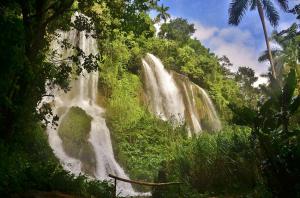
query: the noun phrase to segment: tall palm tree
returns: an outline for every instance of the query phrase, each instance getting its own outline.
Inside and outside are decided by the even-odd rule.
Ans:
[[[169,8],[168,6],[165,7],[162,3],[162,5],[157,7],[156,10],[158,11],[158,15],[156,17],[154,21],[157,22],[158,22],[162,19],[165,23],[170,17],[170,14],[166,12],[170,9]]]
[[[268,52],[269,59],[272,71],[272,75],[275,79],[276,78],[276,74],[275,67],[274,67],[272,55],[268,38],[267,28],[266,27],[265,18],[264,13],[272,26],[275,27],[278,25],[279,18],[279,14],[276,10],[272,0],[232,0],[230,4],[229,11],[229,24],[236,25],[238,25],[242,19],[248,9],[253,10],[257,9],[262,24],[265,40]],[[288,0],[276,0],[284,11],[288,11]]]

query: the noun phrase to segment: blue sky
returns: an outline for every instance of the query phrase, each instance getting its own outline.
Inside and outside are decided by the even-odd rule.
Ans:
[[[180,17],[188,19],[188,21],[195,24],[196,32],[194,36],[200,40],[203,44],[214,52],[219,55],[227,55],[236,66],[248,66],[254,69],[259,74],[267,71],[268,64],[266,63],[261,64],[256,61],[261,51],[265,49],[265,44],[261,25],[257,11],[248,11],[239,26],[234,26],[228,25],[228,9],[230,0],[161,0],[160,4],[170,7],[169,13],[171,14],[172,18]],[[278,30],[286,28],[291,24],[296,21],[295,16],[283,12],[278,8],[280,15],[280,22],[278,28]],[[293,4],[300,3],[300,0],[290,0],[290,8]],[[268,30],[270,34],[273,30],[268,23]]]

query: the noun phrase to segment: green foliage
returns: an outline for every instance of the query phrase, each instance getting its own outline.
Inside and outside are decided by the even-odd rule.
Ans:
[[[100,79],[102,92],[107,93],[107,100],[106,104],[107,112],[107,120],[114,142],[114,146],[118,160],[128,172],[131,178],[144,180],[153,181],[157,173],[162,162],[171,159],[174,152],[175,145],[182,141],[187,133],[183,128],[173,128],[170,124],[157,119],[148,113],[139,101],[143,98],[138,94],[141,88],[141,84],[138,77],[132,74],[129,74],[125,67],[132,59],[130,58],[131,50],[126,43],[130,43],[135,49],[139,48],[136,42],[132,40],[132,37],[121,35],[118,40],[111,43],[107,49],[109,49],[108,53],[113,53],[113,58],[108,57],[101,67]],[[147,40],[137,40],[142,45],[146,45],[146,50],[151,49],[157,53],[163,53],[171,59],[170,53],[174,52],[177,53],[175,42],[171,41],[157,39]],[[181,57],[182,63],[189,60],[188,53]],[[198,43],[197,50],[203,50]],[[185,47],[189,50],[195,51],[191,47]],[[140,52],[143,50],[136,50],[135,51]]]
[[[274,5],[272,1],[268,1],[262,0],[264,1],[258,0],[259,1],[237,0],[232,0],[230,4],[229,13],[229,24],[238,25],[241,21],[247,10],[248,9],[253,10],[259,7],[263,8],[267,17],[270,22],[272,26],[277,26],[279,21],[279,14],[276,10]],[[288,8],[288,0],[277,0],[277,1],[286,12]]]
[[[8,64],[1,73],[6,74],[5,79],[1,80],[0,85],[5,92],[1,93],[1,106],[0,125],[4,126],[1,134],[7,138],[13,133],[26,126],[26,122],[23,122],[21,117],[38,120],[41,119],[46,122],[45,115],[51,114],[51,109],[47,107],[43,106],[36,112],[36,105],[43,97],[46,93],[45,84],[47,83],[48,87],[57,87],[61,88],[66,92],[69,88],[69,81],[74,72],[79,76],[84,68],[89,72],[98,69],[97,61],[104,60],[100,55],[85,54],[78,46],[74,46],[65,39],[58,44],[64,49],[71,49],[75,52],[69,57],[62,57],[55,51],[49,48],[51,41],[58,38],[57,30],[68,30],[72,27],[79,31],[85,31],[89,34],[85,36],[91,36],[99,40],[100,51],[103,43],[108,40],[113,39],[115,35],[114,31],[120,30],[128,33],[131,32],[135,35],[142,35],[149,37],[154,35],[154,28],[150,16],[146,13],[152,8],[146,0],[127,1],[129,0],[113,1],[77,0],[79,1],[69,0],[65,1],[51,0],[40,1],[34,0],[28,1],[11,1],[1,4],[1,16],[0,21],[1,29],[5,29],[6,31],[1,32],[1,50],[8,49],[1,55],[1,59]],[[71,17],[75,10],[87,16],[80,15],[76,16],[74,22],[71,22]],[[2,57],[11,57],[11,61],[7,58]],[[8,84],[5,89],[3,84]],[[82,65],[80,60],[84,60]],[[13,123],[10,120],[15,119]]]
[[[101,71],[100,76],[101,85],[100,90],[106,96],[107,122],[112,133],[113,140],[117,158],[122,165],[128,171],[131,178],[145,180],[153,181],[161,161],[167,159],[170,153],[170,146],[175,139],[181,137],[180,133],[187,134],[182,132],[183,128],[175,129],[169,123],[162,121],[150,114],[142,104],[142,84],[138,76],[129,72],[127,66],[132,63],[138,65],[142,62],[135,59],[134,54],[141,58],[142,51],[139,46],[139,41],[136,41],[132,36],[116,32],[117,39],[106,45],[107,53],[106,59],[100,67]]]
[[[128,172],[131,178],[143,180],[153,181],[159,166],[162,161],[167,159],[170,154],[171,145],[177,141],[176,138],[180,137],[179,133],[184,129],[174,129],[170,124],[160,120],[152,115],[143,108],[140,102],[138,93],[141,88],[141,84],[138,77],[132,74],[124,73],[112,90],[113,90],[107,102],[107,121],[112,133],[112,136],[115,143],[114,146],[118,160]]]
[[[251,147],[250,140],[250,128],[233,126],[235,127],[225,127],[219,134],[212,134],[204,133],[195,138],[186,140],[180,144],[176,144],[176,151],[174,154],[173,160],[168,163],[167,174],[167,178],[170,180],[179,180],[184,182],[183,188],[183,193],[188,197],[192,196],[187,194],[191,192],[202,194],[208,192],[218,194],[226,194],[251,191],[258,182],[258,174],[255,162],[255,156]]]
[[[141,94],[141,83],[139,77],[134,74],[129,73],[127,69],[131,69],[133,65],[140,63],[140,60],[135,64],[136,56],[139,57],[140,51],[141,51],[132,34],[126,35],[124,33],[116,32],[116,39],[111,43],[106,43],[106,51],[107,55],[104,62],[100,66],[100,86],[102,94],[107,98],[106,104],[107,108],[107,117],[110,119],[109,124],[113,125],[118,128],[115,130],[122,130],[122,128],[126,128],[132,125],[143,116],[144,111],[140,104]]]
[[[255,75],[255,74],[254,70],[248,67],[239,67],[237,73],[235,77],[236,79],[236,81],[243,83],[243,85],[247,87],[251,87],[257,80],[258,79]]]
[[[259,90],[252,85],[258,80],[258,77],[255,76],[255,74],[254,70],[248,67],[239,67],[237,72],[235,75],[235,79],[238,84],[239,82],[239,85],[241,89],[241,94],[242,94],[246,104],[249,106],[253,107],[256,106],[258,100],[259,94]]]
[[[155,54],[153,55],[157,55],[163,62],[166,68],[169,69],[180,68],[176,65],[175,64],[175,58],[177,54],[177,49],[179,46],[177,42],[172,40],[160,39],[156,38],[152,38],[150,39],[146,39],[148,40],[142,39],[140,41],[140,45],[142,49],[144,49],[145,52],[150,53],[148,52]]]
[[[293,14],[297,16],[295,17],[298,19],[300,19],[300,4],[296,4],[293,8],[291,8],[288,12]]]
[[[116,127],[112,126],[113,131],[115,136],[115,139],[118,144],[116,146],[119,151],[119,158],[126,169],[129,173],[132,178],[143,180],[153,181],[160,165],[164,161],[170,158],[172,151],[172,146],[178,142],[184,137],[187,132],[183,128],[179,128],[173,129],[170,123],[165,122],[153,117],[148,113],[136,123],[130,127],[126,128],[122,130],[115,130]]]
[[[282,87],[278,80],[271,79],[271,84],[265,90],[267,97],[261,104],[258,110],[251,110],[250,120],[248,111],[237,109],[236,113],[240,113],[239,116],[244,118],[243,120],[249,122],[242,124],[247,124],[252,127],[252,135],[256,150],[258,154],[259,164],[264,177],[269,188],[272,192],[274,196],[288,196],[293,197],[298,196],[299,188],[300,171],[298,166],[300,158],[299,147],[299,128],[290,127],[290,120],[300,106],[300,98],[299,94],[295,96],[295,91],[297,83],[295,71],[293,69],[285,79]],[[248,112],[247,116],[242,112]]]
[[[28,122],[43,120],[46,114],[51,114],[50,108],[44,106],[37,112],[36,106],[46,93],[45,84],[58,86],[67,91],[69,79],[72,73],[72,63],[78,62],[80,56],[85,60],[85,64],[76,66],[80,72],[83,66],[90,70],[94,69],[96,57],[84,54],[81,49],[76,48],[76,52],[77,57],[71,57],[69,62],[58,60],[60,57],[53,58],[56,53],[49,52],[49,46],[51,41],[57,34],[53,35],[54,31],[61,29],[68,29],[71,16],[68,10],[73,4],[73,0],[63,1],[33,1],[14,1],[6,2],[1,5],[1,17],[0,19],[1,29],[5,28],[6,31],[1,32],[1,50],[6,49],[8,57],[12,59],[2,60],[5,53],[1,54],[1,61],[8,62],[6,66],[1,68],[6,77],[2,79],[0,85],[7,84],[7,91],[5,87],[0,99],[1,116],[1,126],[5,126],[1,132],[1,136],[7,139],[24,128]],[[15,42],[12,38],[16,38]]]
[[[102,92],[106,93],[107,120],[114,142],[115,153],[118,160],[128,172],[131,178],[152,181],[161,181],[155,177],[160,170],[163,163],[167,162],[167,181],[173,181],[180,180],[186,182],[182,189],[187,197],[200,197],[199,193],[210,191],[221,193],[231,193],[241,191],[251,191],[252,187],[258,183],[258,176],[253,152],[250,145],[248,128],[229,127],[219,134],[214,135],[204,134],[198,138],[186,140],[184,126],[180,128],[174,128],[168,123],[154,117],[142,106],[141,83],[136,75],[128,73],[128,63],[140,64],[140,60],[133,59],[132,53],[143,55],[143,51],[155,52],[170,69],[178,70],[192,76],[200,82],[206,83],[211,89],[214,99],[225,107],[231,101],[243,101],[238,98],[239,88],[234,80],[224,78],[222,69],[216,57],[212,55],[196,40],[190,40],[190,46],[186,45],[182,47],[175,41],[154,38],[145,40],[141,38],[135,39],[128,35],[119,34],[119,38],[107,46],[108,52],[114,56],[108,56],[101,68],[100,78]],[[177,196],[176,188],[166,189],[171,197]],[[200,73],[196,74],[195,70],[201,70],[209,72],[204,77]],[[203,53],[200,58],[198,53]],[[177,57],[176,61],[173,57]]]
[[[142,117],[144,112],[142,108],[139,103],[139,90],[141,85],[138,77],[132,74],[124,74],[122,78],[117,82],[109,99],[107,109],[108,107],[107,116],[110,118],[112,122],[119,123],[115,125],[122,128],[127,128],[130,126],[134,125],[136,121]]]
[[[166,24],[167,19],[171,18],[170,17],[170,16],[171,15],[166,12],[170,9],[169,8],[167,5],[166,8],[163,4],[160,6],[156,6],[156,10],[158,11],[158,15],[155,17],[154,21],[157,22],[161,21],[161,18]]]
[[[44,106],[36,115],[36,106],[46,92],[45,83],[68,90],[70,76],[80,74],[83,69],[91,71],[99,68],[99,90],[104,97],[103,104],[107,110],[107,122],[111,131],[117,158],[133,179],[160,181],[164,172],[166,181],[180,180],[184,182],[182,189],[185,197],[201,197],[224,194],[243,194],[259,184],[259,170],[263,172],[268,183],[275,192],[288,188],[291,194],[297,191],[299,172],[299,127],[295,113],[299,113],[300,97],[295,95],[296,83],[295,71],[288,76],[284,87],[280,87],[281,82],[272,81],[271,85],[272,89],[266,89],[268,98],[257,110],[253,102],[257,99],[257,91],[251,86],[255,80],[253,72],[247,68],[241,68],[235,77],[225,66],[230,66],[229,60],[223,65],[218,57],[203,46],[198,40],[189,37],[195,32],[194,26],[180,17],[162,25],[158,38],[154,38],[155,29],[148,12],[152,7],[158,10],[160,19],[166,20],[169,16],[166,12],[168,7],[157,7],[157,1],[139,0],[106,0],[102,1],[88,0],[69,1],[47,0],[43,1],[32,0],[28,1],[9,1],[1,4],[0,15],[0,26],[4,31],[0,31],[0,61],[4,66],[0,75],[0,130],[5,139],[0,141],[0,194],[6,196],[15,193],[19,194],[30,190],[53,191],[61,191],[83,197],[112,197],[113,190],[110,184],[89,179],[84,176],[75,177],[62,169],[48,145],[42,129],[35,125],[38,119],[42,120],[46,114],[51,114],[50,106]],[[138,75],[141,64],[141,58],[148,52],[158,55],[169,70],[174,70],[189,77],[195,83],[208,90],[224,120],[230,120],[233,111],[239,113],[232,118],[253,128],[251,134],[248,128],[234,126],[225,128],[218,134],[204,133],[198,137],[187,139],[184,127],[173,127],[171,123],[160,120],[149,113],[143,103],[142,84]],[[95,164],[94,155],[87,140],[91,119],[83,110],[73,107],[63,120],[58,132],[64,142],[66,152],[86,164],[84,171],[93,174]],[[62,48],[72,48],[76,53],[68,58],[68,62],[57,60],[57,54],[49,49],[49,43],[59,35],[53,33],[57,30],[67,30],[71,27],[89,32],[97,39],[101,56],[93,56],[86,54],[76,46],[72,46],[66,41],[60,43]],[[269,20],[276,26],[278,18],[271,1],[235,1],[231,5],[230,21],[234,24],[239,23],[247,8],[253,9],[263,5]],[[286,46],[283,50],[284,60],[290,68],[298,68],[297,62],[298,36],[289,41],[279,40]],[[74,22],[69,22],[72,15],[70,9],[79,11],[90,18],[78,16]],[[176,197],[173,193],[178,190],[173,188],[167,196]],[[280,5],[286,10],[286,1],[279,1]],[[257,158],[262,169],[258,170],[256,164]],[[85,60],[83,65],[79,64],[81,59]],[[277,38],[285,39],[286,35]]]
[[[63,170],[53,156],[46,139],[40,140],[38,135],[45,134],[41,129],[32,131],[34,125],[41,120],[45,120],[46,115],[52,114],[50,106],[45,105],[36,112],[36,106],[46,93],[45,86],[63,88],[66,92],[69,88],[69,79],[73,74],[80,75],[83,69],[92,71],[98,68],[98,64],[94,64],[99,60],[100,56],[86,54],[77,46],[73,46],[65,40],[60,44],[63,49],[71,48],[76,52],[71,57],[67,57],[65,62],[57,53],[49,48],[50,42],[58,37],[56,30],[68,30],[72,27],[80,31],[86,31],[99,40],[100,50],[103,43],[110,42],[109,39],[114,39],[115,33],[120,29],[138,35],[152,36],[154,32],[153,24],[147,12],[150,8],[147,1],[138,0],[134,1],[97,1],[91,0],[77,1],[69,0],[65,1],[51,0],[40,1],[32,0],[28,1],[9,1],[1,3],[0,18],[1,31],[0,36],[1,55],[0,60],[4,64],[1,68],[1,75],[0,86],[1,90],[0,101],[1,160],[0,164],[1,194],[10,195],[14,193],[20,193],[31,190],[51,191],[56,190],[68,192],[85,197],[95,196],[100,197],[111,197],[112,193],[111,186],[104,182],[92,181],[83,176],[75,177]],[[84,131],[88,131],[90,119],[86,118],[80,111],[77,115],[71,115],[68,120],[64,120],[66,126],[76,123],[81,125],[71,132],[64,129],[59,130],[65,141],[75,140],[81,147],[85,147],[84,141],[87,135]],[[79,11],[89,17],[77,16],[74,22],[70,22],[73,11]],[[85,156],[84,148],[80,148],[78,155]],[[80,60],[84,60],[84,64],[79,64]],[[72,148],[74,144],[70,143]]]
[[[46,135],[43,129],[39,126],[32,126],[32,128],[23,131],[23,133],[18,133],[18,136],[15,136],[12,142],[0,142],[0,155],[1,159],[0,164],[0,197],[10,197],[13,193],[17,197],[23,197],[24,194],[32,190],[37,190],[47,192],[54,191],[58,191],[81,197],[89,197],[93,196],[104,197],[113,197],[114,190],[112,185],[106,182],[101,182],[92,180],[82,175],[77,177],[63,170],[48,144]]]
[[[298,50],[300,42],[299,30],[298,26],[295,22],[287,29],[280,32],[275,31],[273,32],[271,37],[272,41],[276,43],[281,48],[276,48],[272,50],[272,54],[274,58],[274,63],[276,67],[276,69],[277,77],[281,80],[283,79],[285,75],[289,72],[290,69],[295,69],[299,77],[300,73],[300,66],[298,62],[300,58],[299,54],[299,50]],[[268,52],[264,51],[258,60],[261,62],[267,61],[268,57]]]
[[[178,51],[178,65],[181,65],[181,71],[186,74],[190,76],[194,79],[196,79],[202,76],[203,76],[204,72],[202,68],[199,66],[199,62],[203,63],[203,58],[202,60],[198,59],[195,59],[189,58],[194,55],[195,57],[195,53],[194,49],[188,46],[184,46],[183,48],[179,48]]]
[[[15,76],[19,74],[23,70],[24,56],[24,35],[21,21],[7,13],[8,17],[4,17],[4,15],[0,15],[0,27],[6,31],[0,31],[0,52],[1,54],[0,59],[1,63],[0,82],[0,87],[1,91],[0,96],[0,125],[1,137],[5,136],[4,133],[8,133],[7,130],[11,130],[11,126],[13,121],[12,112],[18,111],[18,104],[22,101],[18,100],[11,100],[14,94],[14,90],[19,87],[15,82]],[[11,123],[4,124],[7,120]]]
[[[171,19],[169,23],[165,23],[161,25],[160,31],[158,34],[161,38],[165,38],[178,41],[179,42],[186,42],[195,31],[194,25],[193,24],[189,24],[186,19],[178,18],[174,19]]]

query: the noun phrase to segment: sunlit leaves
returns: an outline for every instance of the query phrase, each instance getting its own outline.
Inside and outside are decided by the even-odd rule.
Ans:
[[[170,20],[170,22],[162,24],[161,29],[160,27],[160,32],[158,33],[159,37],[174,40],[180,42],[187,42],[191,36],[195,31],[194,24],[189,24],[187,20],[182,18],[175,18],[177,19]]]
[[[291,70],[286,79],[285,78],[285,83],[283,84],[285,84],[282,91],[283,91],[282,96],[282,101],[285,103],[290,103],[291,100],[294,94],[294,93],[297,83],[296,75],[295,70]]]

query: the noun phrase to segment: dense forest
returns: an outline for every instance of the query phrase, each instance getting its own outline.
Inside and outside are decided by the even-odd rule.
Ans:
[[[250,65],[234,65],[226,55],[218,56],[193,36],[196,30],[195,25],[184,18],[172,18],[168,12],[169,8],[156,0],[10,0],[0,2],[0,90],[0,197],[116,197],[128,197],[124,192],[128,192],[128,196],[164,198],[187,197],[300,197],[300,41],[299,24],[295,23],[286,29],[267,35],[266,22],[275,28],[280,22],[279,15],[273,4],[278,3],[283,12],[290,13],[295,19],[300,20],[300,4],[289,8],[289,0],[231,0],[228,6],[228,24],[238,25],[247,11],[256,10],[262,23],[261,33],[264,34],[266,50],[257,59],[270,69],[262,76],[268,79],[267,83],[253,86],[259,79]],[[153,183],[180,182],[180,186],[148,187],[119,182],[117,193],[108,173],[129,179]],[[270,43],[275,43],[279,48],[273,49]]]

